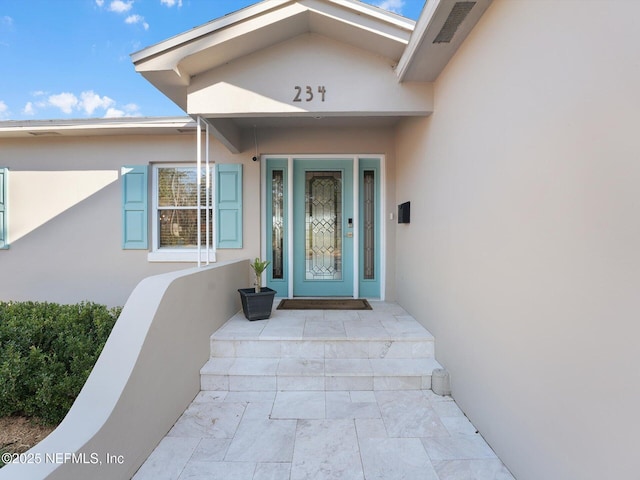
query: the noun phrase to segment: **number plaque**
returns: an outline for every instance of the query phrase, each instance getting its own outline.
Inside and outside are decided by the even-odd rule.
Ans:
[[[318,86],[316,93],[319,95],[315,96],[314,93],[314,88],[311,86],[304,86],[304,87],[295,85],[294,88],[295,94],[292,102],[303,102],[301,101],[309,102],[320,99],[321,103],[325,101],[326,90],[325,86]]]

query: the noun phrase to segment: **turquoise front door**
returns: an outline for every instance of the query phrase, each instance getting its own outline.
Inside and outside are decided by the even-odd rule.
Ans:
[[[264,156],[265,203],[264,207],[265,231],[264,257],[271,262],[266,273],[267,286],[277,291],[279,297],[301,296],[316,297],[323,296],[381,298],[383,272],[381,243],[383,222],[381,207],[381,157],[349,155],[328,158],[305,156]]]
[[[354,230],[353,217],[353,159],[320,159],[316,160],[294,159],[293,228],[294,296],[353,296],[353,234]]]

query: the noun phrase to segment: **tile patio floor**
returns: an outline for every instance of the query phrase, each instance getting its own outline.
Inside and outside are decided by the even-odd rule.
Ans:
[[[451,398],[435,395],[431,390],[279,391],[201,391],[135,475],[134,480],[326,480],[330,479],[351,480],[510,480],[514,478]],[[268,329],[269,321],[245,322],[247,330]],[[295,317],[297,313],[274,311],[273,319]],[[297,312],[298,316],[310,315],[317,328],[318,313]],[[393,315],[406,321],[407,313],[395,311]],[[227,324],[236,327],[243,324],[235,317]],[[331,322],[339,322],[337,312],[331,312]],[[389,304],[379,304],[374,310],[383,311]],[[348,322],[353,312],[343,317]],[[304,336],[305,326],[299,333]]]

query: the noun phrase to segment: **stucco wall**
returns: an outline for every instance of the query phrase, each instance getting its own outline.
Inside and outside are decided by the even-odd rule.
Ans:
[[[51,434],[29,451],[28,456],[33,461],[10,464],[0,470],[0,480],[41,480],[130,479],[200,390],[199,370],[210,356],[209,337],[241,308],[237,289],[248,283],[249,262],[241,260],[200,269],[196,268],[149,277],[140,282],[127,302],[94,368],[65,419]],[[106,458],[120,457],[116,463]]]
[[[637,436],[640,389],[637,340],[640,333],[640,223],[638,195],[640,180],[640,143],[638,133],[640,69],[640,2],[606,0],[594,1],[496,0],[437,81],[435,89],[435,112],[429,119],[406,121],[397,132],[397,202],[412,201],[411,224],[397,227],[397,300],[435,335],[437,359],[451,371],[454,398],[519,480],[579,480],[610,478],[638,478]]]
[[[87,300],[113,305],[123,305],[136,284],[146,276],[192,266],[188,264],[152,264],[147,262],[147,252],[121,249],[121,187],[119,177],[120,167],[158,161],[189,161],[195,158],[195,142],[193,135],[144,137],[136,136],[72,137],[68,138],[50,137],[0,140],[0,166],[9,167],[9,249],[0,251],[0,267],[5,274],[0,276],[0,300],[39,300],[69,302]]]
[[[152,263],[147,260],[147,251],[121,249],[121,190],[119,171],[123,165],[138,165],[156,162],[195,162],[196,150],[194,133],[181,135],[66,137],[39,137],[24,139],[0,139],[0,167],[9,167],[9,249],[0,251],[0,300],[35,300],[65,302],[91,301],[113,305],[123,305],[135,285],[146,276],[192,267],[194,263]],[[279,129],[257,129],[258,153],[379,153],[387,155],[387,176],[393,186],[394,155],[393,129],[389,127],[330,129],[308,128]],[[260,164],[251,160],[255,152],[254,131],[250,129],[243,138],[243,153],[234,156],[218,142],[211,141],[211,162],[244,164],[243,189],[243,249],[218,250],[218,262],[260,255]],[[387,295],[393,295],[393,282],[387,281]],[[394,238],[389,228],[388,242],[392,248]],[[392,186],[386,197],[393,203]]]
[[[188,113],[199,114],[213,113],[217,116],[264,116],[272,114],[311,112],[315,115],[335,115],[339,113],[349,115],[361,112],[377,112],[384,115],[411,114],[425,114],[433,110],[433,92],[431,83],[408,83],[400,88],[393,67],[397,60],[386,58],[382,52],[372,52],[317,34],[297,35],[289,40],[242,57],[194,78],[188,89]],[[303,87],[299,102],[293,101],[296,95],[295,84]],[[313,100],[307,102],[306,86],[310,83]],[[326,89],[326,95],[320,95],[317,89],[321,85]],[[314,85],[313,78],[321,84]]]

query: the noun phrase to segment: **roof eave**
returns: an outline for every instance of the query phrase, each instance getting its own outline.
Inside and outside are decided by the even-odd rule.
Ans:
[[[265,0],[231,13],[185,32],[131,54],[130,58],[134,65],[142,62],[194,40],[227,27],[260,15],[289,3],[293,3],[297,0]],[[351,9],[359,13],[392,23],[400,28],[412,30],[415,24],[412,20],[374,6],[362,2],[358,0],[327,0],[328,2]]]
[[[400,82],[416,81],[421,82],[434,82],[468,35],[473,29],[489,6],[492,0],[461,1],[457,0],[429,0],[422,12],[407,46],[396,68],[396,72]],[[436,40],[451,15],[456,4],[474,4],[462,21],[456,28],[452,39],[448,42],[440,42]]]
[[[141,135],[173,133],[177,134],[190,132],[195,130],[196,124],[190,117],[132,117],[112,119],[88,119],[5,121],[0,123],[0,138],[17,138],[75,136],[133,135]]]
[[[380,42],[375,48],[378,53],[385,54],[398,61],[408,42],[415,26],[414,21],[356,0],[265,0],[265,1],[238,11],[135,53],[131,56],[137,72],[143,75],[148,81],[186,112],[187,92],[192,77],[234,60],[234,55],[243,56],[286,40],[286,35],[300,35],[301,29],[307,32],[312,30],[310,16],[335,20],[336,24],[342,25],[341,30],[348,37],[350,28],[355,32],[359,29],[369,35],[376,35]],[[252,41],[245,41],[248,35],[252,36]],[[352,37],[356,44],[359,37]],[[364,46],[373,44],[367,40]]]

